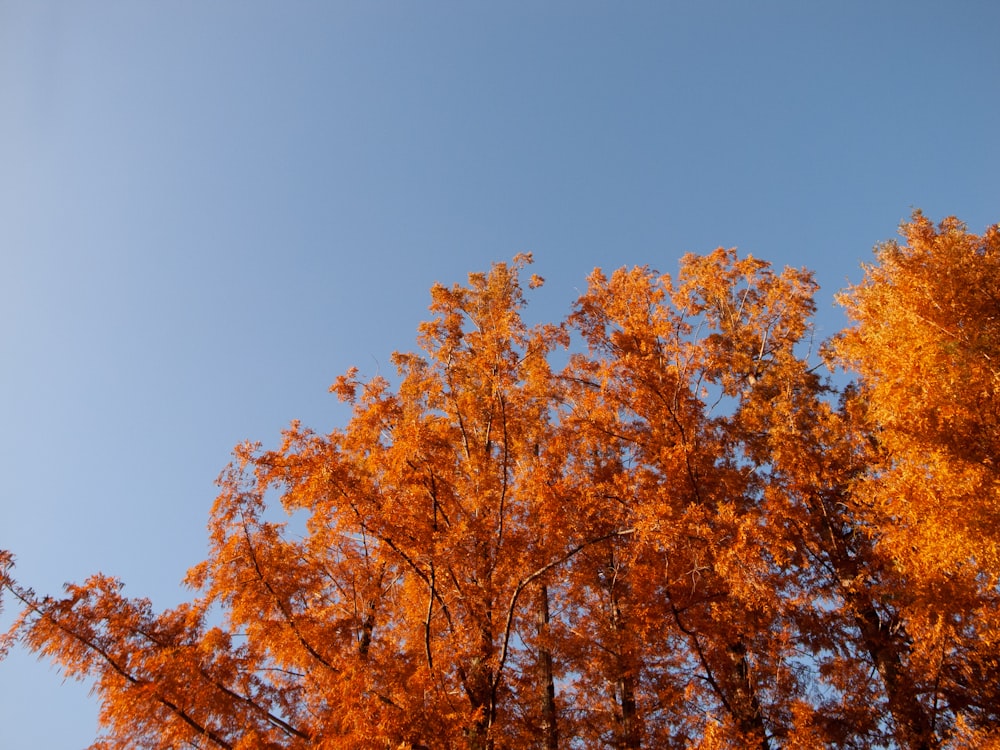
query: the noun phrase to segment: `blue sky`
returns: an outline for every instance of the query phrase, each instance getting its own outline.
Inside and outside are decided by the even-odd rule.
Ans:
[[[351,364],[369,375],[388,371],[390,351],[411,348],[434,281],[449,283],[530,250],[547,285],[531,294],[531,318],[560,319],[594,267],[646,264],[671,273],[682,254],[731,245],[777,264],[811,267],[822,286],[818,324],[823,337],[843,325],[831,297],[916,206],[936,220],[955,213],[977,232],[1000,220],[1000,44],[1000,4],[993,2],[505,2],[60,2],[0,0],[0,545],[17,553],[19,579],[45,593],[97,571],[121,576],[129,593],[170,607],[186,595],[177,582],[206,552],[205,526],[217,476],[235,443],[248,438],[271,444],[292,418],[325,432],[346,418],[327,386]],[[94,739],[96,707],[83,684],[65,683],[53,668],[17,651],[0,666],[0,747],[78,748]]]

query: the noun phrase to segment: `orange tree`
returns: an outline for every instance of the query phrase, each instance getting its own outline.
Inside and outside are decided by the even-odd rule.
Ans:
[[[1000,282],[1000,228],[994,226],[978,237],[953,217],[936,226],[918,211],[902,228],[903,243],[889,242],[876,248],[876,263],[865,267],[865,278],[841,296],[853,325],[832,341],[832,358],[858,373],[858,386],[845,395],[857,422],[856,429],[866,439],[864,472],[853,487],[854,503],[864,509],[870,539],[890,581],[891,628],[906,635],[905,648],[895,659],[911,697],[897,724],[907,728],[915,746],[931,747],[955,725],[973,746],[996,741],[995,729],[1000,722],[1000,629],[997,576],[1000,568]]]
[[[857,379],[838,393],[821,376],[811,332],[815,284],[807,270],[783,269],[724,250],[683,258],[676,278],[644,268],[594,273],[566,321],[528,327],[522,319],[526,254],[457,286],[432,288],[431,319],[419,328],[420,353],[394,354],[397,378],[362,381],[352,369],[331,388],[355,410],[347,426],[320,435],[293,423],[276,450],[241,444],[223,475],[210,520],[211,554],[188,574],[192,601],[165,612],[125,595],[116,579],[97,575],[55,597],[39,596],[13,579],[13,555],[0,553],[1,588],[22,612],[0,647],[18,642],[60,664],[69,676],[95,680],[104,732],[96,747],[346,748],[981,747],[997,741],[999,693],[997,578],[1000,244],[996,227],[977,238],[951,218],[936,228],[919,214],[902,227],[905,243],[881,245],[862,282],[841,297],[852,324],[825,348],[827,363],[849,368]],[[276,507],[306,519],[304,535],[290,534]],[[553,368],[555,349],[571,349],[566,365]]]

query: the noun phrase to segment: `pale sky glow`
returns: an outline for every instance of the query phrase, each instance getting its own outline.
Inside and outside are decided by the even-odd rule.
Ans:
[[[249,438],[272,446],[292,418],[322,432],[342,424],[348,413],[326,389],[349,366],[387,375],[393,349],[412,349],[435,280],[450,284],[520,252],[533,251],[545,287],[527,293],[531,320],[562,318],[593,268],[642,264],[673,273],[682,254],[732,246],[776,264],[812,267],[820,284],[819,336],[829,336],[844,323],[831,300],[915,207],[936,221],[954,213],[975,233],[1000,220],[1000,2],[981,1],[707,2],[180,2],[0,0],[0,547],[16,553],[18,579],[40,592],[59,593],[61,584],[100,571],[122,577],[130,596],[149,596],[159,609],[190,595],[177,584],[207,550],[205,527],[218,476],[236,443]],[[96,703],[47,664],[16,650],[0,667],[0,748],[83,748],[96,737]],[[7,600],[0,624],[8,624],[17,607]]]

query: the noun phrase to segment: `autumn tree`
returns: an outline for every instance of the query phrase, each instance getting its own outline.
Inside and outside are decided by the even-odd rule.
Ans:
[[[210,556],[190,571],[191,601],[165,613],[124,594],[120,581],[97,575],[55,597],[40,596],[14,580],[12,555],[0,556],[0,589],[22,612],[0,647],[19,643],[61,665],[68,676],[95,680],[104,734],[95,747],[348,748],[895,748],[982,747],[997,741],[1000,670],[997,558],[1000,235],[995,227],[978,238],[952,218],[935,227],[918,213],[902,230],[904,243],[880,245],[863,281],[841,296],[852,324],[823,349],[811,331],[816,283],[806,269],[782,269],[725,249],[683,258],[676,278],[645,267],[594,273],[564,322],[529,327],[523,320],[526,254],[456,286],[432,288],[431,318],[419,328],[420,352],[395,354],[396,377],[364,380],[351,369],[331,389],[354,407],[347,425],[322,435],[293,423],[274,450],[248,443],[237,447],[210,516]],[[848,368],[856,379],[835,389],[824,364]]]
[[[593,443],[593,456],[613,456],[615,477],[602,501],[637,527],[636,538],[625,540],[595,577],[605,596],[604,636],[587,638],[614,657],[593,682],[614,685],[622,747],[692,745],[707,737],[717,744],[766,747],[783,734],[783,720],[771,708],[767,686],[785,685],[789,680],[774,588],[775,577],[762,528],[761,484],[744,459],[744,451],[727,413],[782,349],[793,348],[807,329],[802,320],[811,312],[811,282],[807,274],[790,270],[779,276],[755,259],[738,260],[733,252],[720,250],[703,258],[686,256],[678,282],[642,268],[618,271],[609,278],[596,271],[571,320],[589,343],[590,352],[573,357],[567,376],[574,387],[571,413],[564,417]],[[599,476],[599,466],[592,466],[583,476]],[[768,309],[774,300],[785,300],[781,308]]]
[[[995,225],[978,237],[953,217],[936,226],[918,211],[901,229],[903,242],[888,242],[876,248],[876,263],[865,267],[865,279],[840,297],[853,324],[832,342],[835,361],[859,373],[857,388],[846,393],[867,445],[863,478],[852,488],[857,502],[864,505],[876,547],[895,579],[893,605],[896,627],[907,632],[906,680],[915,696],[901,724],[913,726],[914,746],[933,747],[945,739],[953,726],[978,738],[993,737],[1000,720],[1000,625],[998,607],[1000,564],[1000,351],[1000,228]]]

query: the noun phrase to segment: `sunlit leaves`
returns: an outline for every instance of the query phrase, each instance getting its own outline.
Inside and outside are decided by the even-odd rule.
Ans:
[[[1000,725],[1000,626],[997,595],[1000,420],[1000,235],[994,227],[978,238],[952,218],[935,227],[919,214],[903,227],[903,242],[881,246],[863,281],[842,296],[853,324],[825,350],[858,377],[839,391],[825,380],[812,330],[816,285],[810,273],[722,250],[683,257],[676,277],[641,267],[594,273],[564,322],[530,326],[523,319],[527,254],[431,292],[431,317],[419,326],[418,351],[393,354],[394,375],[364,379],[356,368],[337,378],[330,390],[354,408],[348,424],[322,435],[293,422],[275,448],[243,443],[223,473],[209,522],[209,556],[188,573],[192,601],[158,614],[147,600],[127,598],[118,580],[97,575],[49,599],[15,582],[10,553],[0,553],[0,591],[22,611],[0,648],[19,642],[96,687],[106,748],[612,748],[991,747]]]

